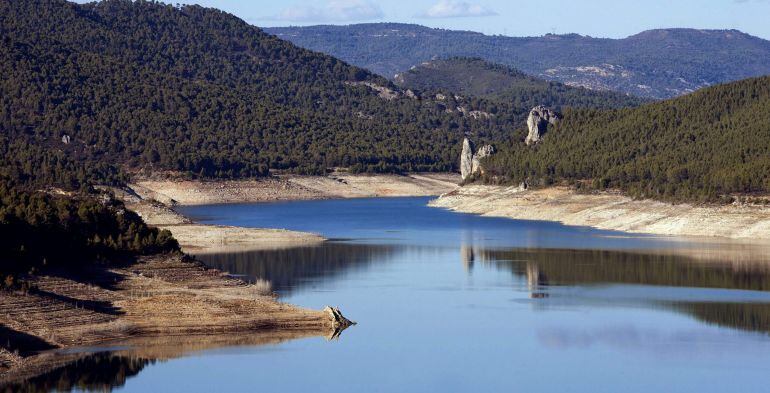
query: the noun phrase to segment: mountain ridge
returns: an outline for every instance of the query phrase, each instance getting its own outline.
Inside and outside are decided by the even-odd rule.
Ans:
[[[264,30],[307,48],[327,53],[390,78],[424,61],[437,58],[458,57],[478,57],[491,62],[511,66],[531,75],[575,86],[588,87],[597,90],[613,90],[649,98],[672,98],[710,85],[770,74],[770,41],[734,30],[710,30],[681,28],[648,30],[623,38],[596,38],[575,34],[523,37],[491,36],[475,32],[430,28],[418,25],[384,23],[380,24],[358,24],[343,26],[323,25],[299,27],[272,27]]]
[[[588,107],[600,109],[606,109],[635,106],[648,102],[647,100],[620,93],[608,91],[595,91],[579,87],[571,87],[558,82],[550,81],[530,76],[512,67],[490,63],[478,58],[454,58],[430,60],[396,75],[393,81],[403,88],[417,91],[448,92],[489,99],[495,101],[511,102],[517,107],[528,109],[540,105],[556,107]]]

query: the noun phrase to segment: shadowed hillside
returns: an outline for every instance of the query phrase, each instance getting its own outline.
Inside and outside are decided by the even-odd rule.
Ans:
[[[405,72],[396,75],[395,81],[400,87],[423,91],[443,91],[491,99],[510,103],[515,107],[529,110],[539,104],[553,107],[582,107],[608,109],[640,105],[647,100],[620,93],[594,91],[583,88],[574,87],[529,76],[517,70],[506,66],[489,63],[477,58],[452,58],[426,62]]]
[[[660,29],[647,31],[622,39],[595,38],[576,34],[523,37],[489,36],[477,32],[436,29],[411,24],[377,23],[342,26],[320,26],[271,28],[266,30],[306,48],[324,52],[391,78],[398,73],[435,58],[461,57],[477,57],[495,63],[508,65],[534,76],[598,90],[613,90],[638,96],[654,98],[668,98],[688,93],[705,86],[757,76],[770,74],[770,42],[735,30]]]

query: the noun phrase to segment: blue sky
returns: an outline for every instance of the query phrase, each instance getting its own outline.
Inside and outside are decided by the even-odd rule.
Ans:
[[[735,29],[770,40],[770,0],[528,0],[162,0],[168,3],[192,3],[225,10],[257,26],[276,26],[330,24],[346,24],[368,22],[397,22],[421,24],[426,26],[512,36],[538,36],[550,33],[575,33],[597,37],[622,38],[646,30],[658,28],[681,27],[708,29]],[[74,0],[83,3],[93,0]]]
[[[257,26],[273,26],[327,24],[343,24],[386,21],[416,23],[433,27],[478,31],[488,34],[501,34],[515,36],[530,36],[551,33],[576,33],[598,37],[620,38],[648,29],[668,27],[684,27],[718,29],[736,29],[770,40],[770,0],[594,0],[586,1],[564,0],[309,0],[192,0],[187,1],[228,11]]]

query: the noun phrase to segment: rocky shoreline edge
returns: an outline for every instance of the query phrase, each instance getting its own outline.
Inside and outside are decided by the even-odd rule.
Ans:
[[[600,229],[645,234],[702,238],[718,238],[748,240],[770,240],[770,206],[741,204],[702,206],[687,204],[674,204],[650,200],[636,200],[618,193],[606,192],[586,194],[579,193],[568,187],[553,187],[541,189],[526,189],[516,186],[500,186],[471,184],[453,190],[430,202],[430,206],[444,208],[460,212],[515,219],[552,221],[575,226],[587,226]]]

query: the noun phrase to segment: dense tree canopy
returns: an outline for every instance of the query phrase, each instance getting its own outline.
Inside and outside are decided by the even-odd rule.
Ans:
[[[636,106],[648,101],[637,97],[610,91],[596,91],[578,87],[573,87],[557,82],[551,82],[527,75],[520,71],[503,65],[493,64],[477,58],[450,58],[426,62],[396,76],[395,81],[400,87],[422,91],[444,91],[508,103],[513,110],[528,112],[532,108],[538,105],[545,105],[560,110],[564,107],[578,107],[604,109]]]
[[[504,178],[510,181],[528,181],[532,184],[547,184],[564,180],[592,188],[617,188],[639,197],[686,201],[716,201],[735,194],[766,193],[770,191],[770,77],[762,77],[711,87],[687,96],[628,109],[608,110],[566,110],[562,121],[545,135],[541,143],[533,147],[524,146],[524,130],[520,130],[509,143],[503,145],[503,151],[489,159],[487,180]]]
[[[5,137],[0,148],[13,151],[12,144],[32,145],[62,152],[46,153],[58,163],[64,156],[79,161],[117,164],[124,167],[175,170],[210,177],[239,177],[262,176],[272,168],[304,173],[319,173],[330,167],[349,167],[353,170],[375,172],[453,170],[459,142],[465,133],[482,137],[499,136],[507,132],[512,120],[502,115],[494,119],[471,120],[456,112],[450,113],[432,101],[405,97],[389,100],[379,97],[376,91],[355,81],[396,89],[389,81],[328,56],[298,48],[223,12],[196,6],[175,7],[152,2],[116,0],[80,5],[58,0],[1,0],[0,5],[0,122]],[[62,144],[63,136],[71,137],[69,145]]]
[[[65,267],[72,270],[95,262],[112,260],[117,257],[177,251],[180,247],[168,231],[148,227],[137,214],[125,209],[122,204],[104,195],[97,197],[89,194],[75,195],[54,195],[50,193],[22,191],[10,181],[0,179],[0,262],[0,273],[10,274],[1,278],[0,287],[13,287],[16,283],[14,274],[28,272],[33,268]]]
[[[111,0],[82,5],[59,0],[0,0],[0,215],[0,271],[12,272],[59,264],[70,266],[116,256],[179,250],[169,233],[147,227],[140,218],[107,196],[92,192],[95,184],[122,185],[128,169],[173,170],[197,176],[230,178],[264,176],[272,169],[318,174],[334,166],[369,172],[444,171],[456,169],[462,137],[495,142],[502,151],[487,162],[486,180],[527,181],[534,185],[565,181],[592,188],[618,188],[637,196],[682,200],[715,200],[726,194],[764,192],[770,190],[770,78],[753,79],[713,88],[677,99],[634,108],[598,110],[640,104],[638,99],[624,95],[592,92],[527,77],[516,71],[470,59],[455,59],[437,73],[409,73],[415,88],[431,93],[412,96],[383,78],[329,56],[298,48],[225,13],[196,6],[176,7],[148,1]],[[522,129],[528,108],[543,103],[564,108],[564,119],[534,148],[524,146]],[[472,111],[484,112],[483,116],[469,116]]]

